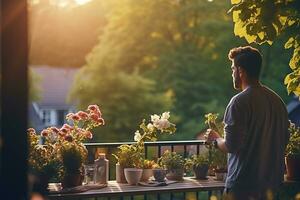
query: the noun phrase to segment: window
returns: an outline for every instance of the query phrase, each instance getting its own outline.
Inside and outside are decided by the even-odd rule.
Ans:
[[[51,110],[42,110],[41,113],[41,117],[42,121],[44,124],[45,125],[50,125],[51,123]]]

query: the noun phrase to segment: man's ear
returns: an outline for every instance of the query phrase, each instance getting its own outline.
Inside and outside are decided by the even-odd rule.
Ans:
[[[245,75],[245,70],[243,68],[239,67],[237,67],[239,76],[242,77],[246,76]]]

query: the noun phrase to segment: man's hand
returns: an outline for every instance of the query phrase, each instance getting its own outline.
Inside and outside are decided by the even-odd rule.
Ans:
[[[205,136],[206,134],[206,139],[208,143],[210,143],[215,140],[219,138],[221,138],[221,136],[215,131],[211,129],[207,129],[206,133]]]

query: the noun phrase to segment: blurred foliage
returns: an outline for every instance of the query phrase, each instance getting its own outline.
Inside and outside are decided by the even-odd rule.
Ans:
[[[34,0],[27,0],[31,3],[29,7],[29,19],[30,33],[29,37],[30,51],[30,65],[45,65],[71,67],[81,67],[85,62],[85,57],[91,50],[97,41],[98,35],[101,34],[103,28],[106,23],[104,16],[106,10],[103,10],[102,1],[92,1],[86,4],[79,6],[75,4],[72,0],[65,0],[65,2],[69,1],[70,5],[67,7],[61,7],[52,0],[42,0],[38,3]]]
[[[101,129],[101,136],[94,141],[128,141],[138,122],[150,114],[170,110],[173,115],[173,120],[177,127],[178,134],[162,138],[165,139],[193,139],[205,126],[203,118],[204,113],[213,112],[223,114],[225,107],[234,93],[232,86],[230,63],[227,57],[228,51],[235,46],[246,45],[245,41],[236,38],[232,32],[233,28],[231,17],[226,13],[230,8],[230,2],[219,0],[210,1],[194,0],[111,0],[107,1],[93,1],[79,8],[73,7],[63,11],[59,8],[50,8],[47,3],[45,8],[41,5],[31,6],[32,12],[32,55],[38,56],[31,62],[38,64],[73,66],[83,65],[78,74],[70,95],[69,100],[76,103],[81,108],[93,103],[101,105],[106,118],[107,126]],[[262,74],[262,81],[272,88],[287,102],[288,100],[283,83],[283,79],[288,70],[284,67],[288,62],[287,56],[289,52],[282,51],[281,45],[285,42],[284,38],[275,42],[271,47],[267,45],[258,46],[264,56],[264,64]],[[99,36],[98,43],[90,52],[89,48],[95,43],[95,34]],[[85,64],[81,64],[83,55],[89,51]],[[46,19],[52,23],[41,23]]]
[[[41,89],[40,85],[41,77],[37,75],[39,74],[34,73],[32,69],[30,68],[28,68],[28,73],[29,89],[29,102],[36,101],[40,100]]]
[[[284,49],[293,49],[293,54],[290,60],[289,65],[292,71],[292,72],[287,75],[284,81],[287,87],[288,93],[292,92],[298,96],[300,96],[300,39],[300,0],[280,0],[276,1],[272,0],[261,0],[257,1],[249,0],[230,0],[233,5],[229,12],[232,12],[234,27],[234,33],[236,36],[243,37],[250,43],[254,42],[259,44],[266,43],[271,44],[280,36],[284,35]]]

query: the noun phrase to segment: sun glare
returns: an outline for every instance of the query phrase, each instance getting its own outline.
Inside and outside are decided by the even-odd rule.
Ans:
[[[91,1],[92,0],[75,0],[75,1],[78,5],[82,5],[87,3]]]
[[[78,5],[79,6],[83,5],[90,2],[91,1],[93,0],[50,0],[49,3],[53,5],[55,5],[59,7],[64,8],[70,6]],[[28,0],[28,2],[32,5],[38,4],[41,3],[42,0]]]

